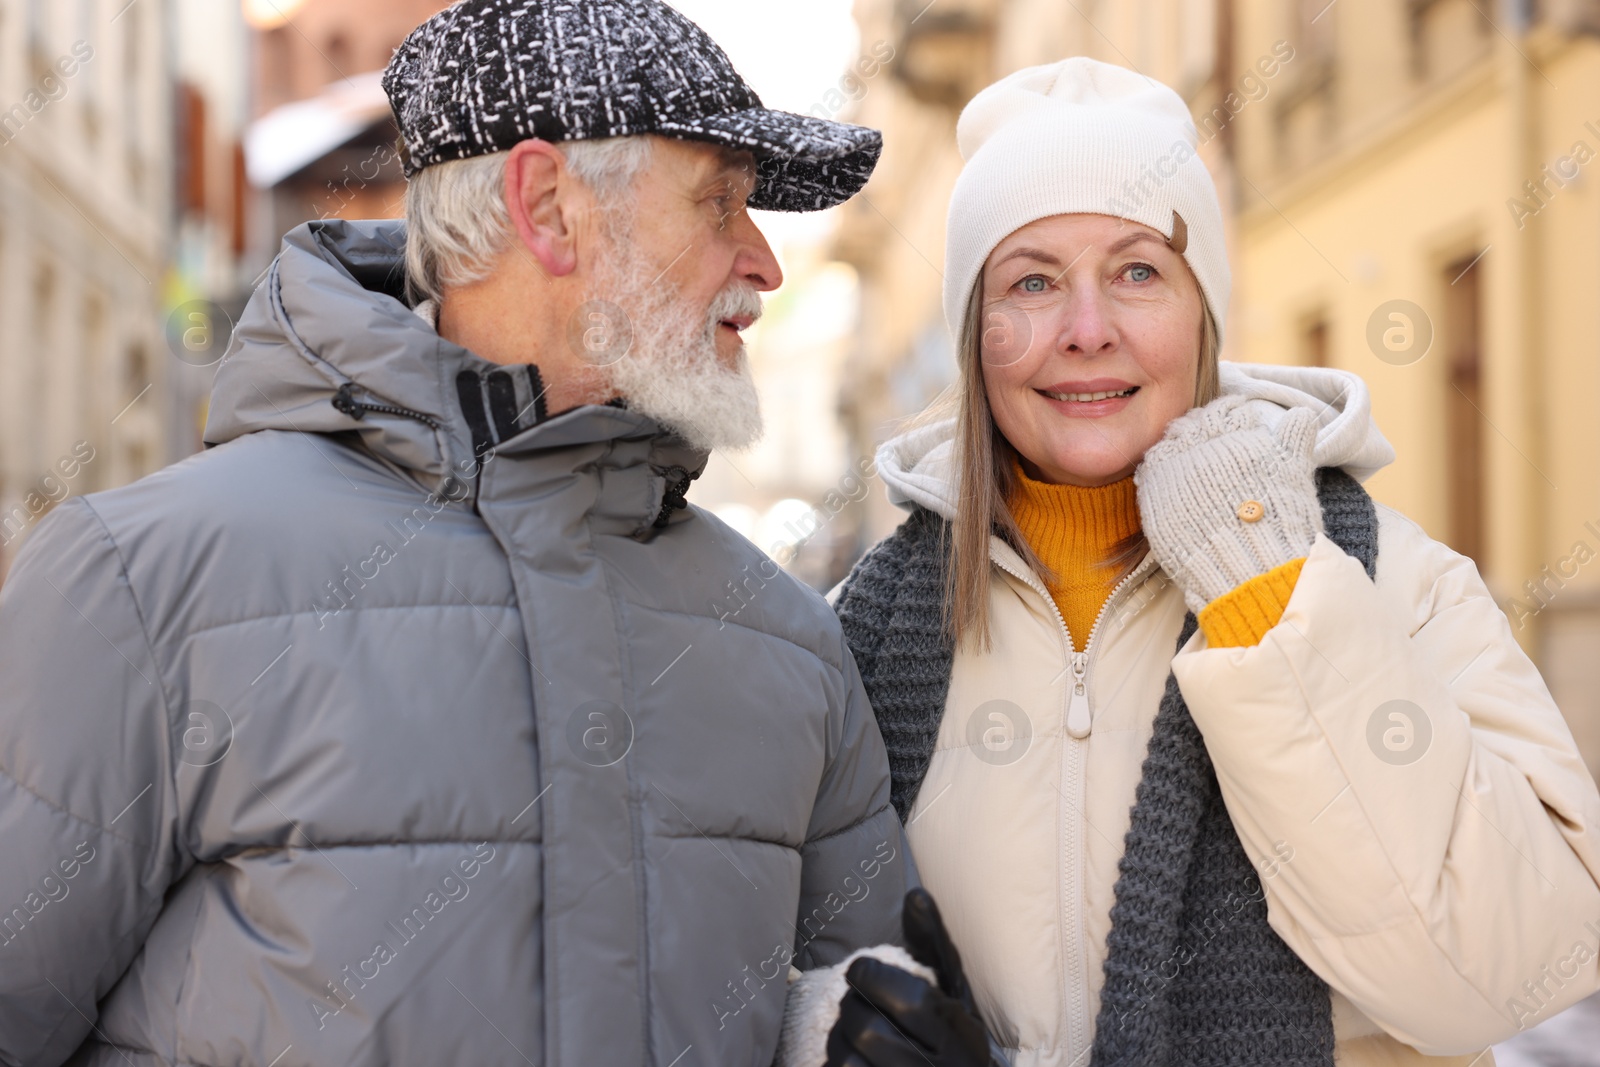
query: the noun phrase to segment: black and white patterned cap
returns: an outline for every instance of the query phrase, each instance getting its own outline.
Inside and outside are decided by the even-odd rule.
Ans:
[[[750,207],[784,211],[816,211],[848,200],[866,184],[882,151],[881,133],[867,128],[765,108],[719,47],[698,25],[660,0],[462,0],[419,25],[398,48],[382,79],[404,141],[407,177],[430,165],[507,150],[530,137],[555,142],[650,134],[710,143],[752,152],[758,162],[758,182]]]

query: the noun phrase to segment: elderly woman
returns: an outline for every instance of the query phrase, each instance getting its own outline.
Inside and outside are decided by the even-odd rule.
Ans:
[[[950,207],[944,309],[959,338],[954,404],[880,450],[880,474],[910,517],[859,563],[834,598],[890,752],[894,799],[924,884],[943,908],[908,900],[907,943],[933,985],[879,960],[857,960],[827,1046],[828,1063],[857,1066],[984,1064],[993,1050],[1019,1065],[1490,1065],[1482,1049],[1595,991],[1600,930],[1600,800],[1559,711],[1473,565],[1360,488],[1394,453],[1371,421],[1364,382],[1340,371],[1218,363],[1218,343],[1231,286],[1220,210],[1182,100],[1168,88],[1117,66],[1076,58],[1009,76],[970,102],[957,129],[966,164]]]

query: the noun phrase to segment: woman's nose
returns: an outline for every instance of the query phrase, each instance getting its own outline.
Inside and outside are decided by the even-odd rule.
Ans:
[[[1069,290],[1055,347],[1062,352],[1092,355],[1114,348],[1118,339],[1108,303],[1098,287],[1087,285],[1076,285]]]

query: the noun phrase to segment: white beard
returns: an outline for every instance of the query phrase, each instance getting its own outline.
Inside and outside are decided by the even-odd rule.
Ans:
[[[623,234],[613,233],[597,270],[596,297],[621,309],[622,327],[632,333],[621,357],[600,367],[610,388],[626,400],[629,409],[653,418],[697,450],[744,449],[756,443],[764,433],[760,402],[745,348],[741,345],[735,369],[724,368],[718,357],[716,340],[721,321],[738,316],[760,317],[763,302],[750,284],[736,281],[719,294],[703,318],[696,315]]]

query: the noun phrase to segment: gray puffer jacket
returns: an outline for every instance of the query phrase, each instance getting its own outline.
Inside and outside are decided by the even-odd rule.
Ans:
[[[891,806],[884,748],[836,619],[822,599],[681,493],[708,458],[621,406],[589,406],[540,420],[536,371],[494,366],[441,339],[401,301],[403,224],[320,222],[296,229],[246,312],[215,386],[205,452],[131,486],[65,503],[30,538],[0,596],[0,1061],[6,1064],[401,1065],[767,1065],[777,1045],[789,962],[806,969],[898,935],[900,898],[913,876]]]

